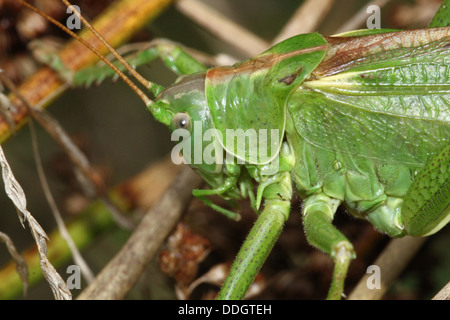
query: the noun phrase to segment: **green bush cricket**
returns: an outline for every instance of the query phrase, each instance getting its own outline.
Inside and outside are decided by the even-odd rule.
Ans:
[[[216,158],[221,151],[225,162],[198,163],[184,154],[191,166],[210,186],[210,190],[195,190],[194,195],[219,211],[235,219],[237,215],[210,202],[205,196],[219,195],[227,199],[249,198],[258,215],[258,219],[238,254],[230,273],[219,294],[218,299],[242,299],[275,243],[290,212],[292,195],[295,191],[303,198],[302,217],[307,239],[313,246],[327,253],[336,263],[328,299],[339,299],[342,295],[348,266],[355,256],[352,244],[331,224],[338,205],[343,204],[353,216],[369,220],[375,228],[393,237],[430,235],[444,227],[450,221],[450,114],[449,45],[448,9],[440,12],[432,23],[433,28],[407,31],[381,30],[356,31],[329,37],[314,33],[299,35],[281,42],[256,57],[229,67],[206,68],[180,49],[162,44],[151,48],[147,53],[149,61],[161,56],[171,69],[180,74],[194,74],[182,77],[168,89],[149,82],[147,86],[156,99],[143,99],[155,118],[173,130],[182,129],[191,133],[183,145],[195,149],[195,131],[214,130],[217,148],[208,151]],[[274,140],[260,135],[255,147],[250,143],[235,144],[235,136],[229,136],[227,130],[278,132]],[[75,74],[74,84],[91,81],[92,70]],[[268,149],[259,152],[263,145]]]

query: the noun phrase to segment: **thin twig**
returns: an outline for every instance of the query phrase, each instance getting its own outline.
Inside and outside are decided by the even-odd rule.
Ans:
[[[77,177],[80,181],[80,185],[85,192],[86,195],[90,197],[100,197],[110,209],[113,219],[122,227],[129,230],[133,229],[134,225],[108,198],[105,194],[105,185],[101,176],[92,166],[87,158],[81,150],[79,149],[56,119],[43,109],[41,110],[35,108],[31,108],[31,114],[62,148],[69,157],[75,167],[81,175],[77,175]]]
[[[380,299],[399,275],[402,272],[409,262],[424,243],[427,238],[417,237],[408,237],[391,240],[387,247],[386,247],[373,264],[379,267],[381,272],[380,279],[380,288],[369,288],[367,282],[371,274],[364,275],[348,298],[350,300],[375,300]]]
[[[148,211],[127,242],[120,251],[101,272],[92,284],[81,293],[78,299],[122,299],[132,287],[148,263],[157,251],[160,245],[174,227],[180,218],[183,211],[191,199],[192,193],[192,189],[200,185],[202,179],[189,168],[185,167],[176,178],[169,188],[160,199],[157,204]]]
[[[2,232],[0,232],[0,241],[4,242],[12,258],[16,265],[16,270],[20,278],[23,285],[23,289],[24,295],[26,295],[28,288],[28,276],[29,272],[28,271],[28,267],[25,259],[18,253],[16,248],[15,247],[13,242],[8,235]]]
[[[62,237],[66,240],[69,247],[72,253],[75,262],[79,267],[87,282],[90,283],[93,281],[94,277],[93,273],[79,251],[69,233],[66,227],[63,219],[52,194],[43,168],[39,152],[39,148],[35,131],[34,123],[30,121],[31,134],[32,140],[33,152],[35,155],[36,166],[38,174],[45,196],[53,214],[61,233]]]
[[[299,7],[290,19],[277,36],[273,41],[274,44],[293,36],[299,34],[307,33],[315,31],[327,14],[333,5],[334,0],[307,0]]]

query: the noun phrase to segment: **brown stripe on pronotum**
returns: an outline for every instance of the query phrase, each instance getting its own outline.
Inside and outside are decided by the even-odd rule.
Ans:
[[[327,44],[308,48],[296,50],[289,52],[277,54],[269,53],[271,54],[263,54],[257,57],[243,62],[234,66],[217,67],[209,70],[208,73],[208,77],[212,82],[216,81],[220,81],[226,78],[234,76],[236,74],[252,73],[256,71],[260,71],[264,69],[269,69],[278,63],[289,58],[300,55],[314,52],[327,49]],[[290,76],[295,76],[289,84],[293,82],[297,76],[301,73],[302,70],[299,70],[294,74]],[[289,83],[289,78],[285,80]]]

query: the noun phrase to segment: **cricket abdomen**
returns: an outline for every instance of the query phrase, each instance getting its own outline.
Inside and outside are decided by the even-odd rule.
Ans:
[[[404,234],[401,218],[401,208],[403,200],[414,177],[416,169],[406,165],[392,164],[372,159],[327,150],[314,146],[296,134],[287,136],[289,141],[292,145],[296,156],[296,164],[292,175],[297,191],[302,198],[307,198],[314,194],[323,194],[331,198],[341,201],[346,207],[349,213],[356,217],[368,220],[379,230],[391,236],[400,236]]]

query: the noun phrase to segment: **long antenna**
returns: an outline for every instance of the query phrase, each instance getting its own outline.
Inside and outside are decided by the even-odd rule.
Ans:
[[[79,41],[95,54],[112,69],[117,73],[122,80],[142,99],[146,106],[150,106],[153,102],[145,93],[136,86],[136,84],[131,81],[128,76],[127,76],[108,60],[95,48],[89,43],[83,39],[75,33],[59,22],[40,10],[34,7],[24,0],[17,0],[22,4],[31,10],[39,14],[74,38]],[[103,37],[99,37],[99,33],[82,17],[79,14],[74,8],[72,10],[100,40],[104,43],[113,54],[117,57],[114,52],[121,58],[118,58],[122,64],[126,63],[125,67],[131,72],[126,65],[130,68],[143,79],[123,58],[119,55]],[[149,88],[153,85],[150,82],[144,79],[146,83],[141,83]],[[63,0],[66,5],[70,6],[69,2]]]

